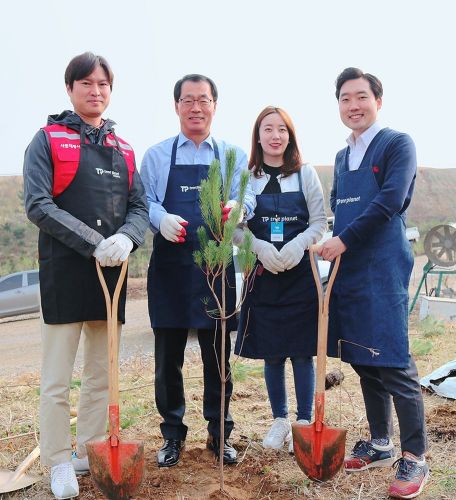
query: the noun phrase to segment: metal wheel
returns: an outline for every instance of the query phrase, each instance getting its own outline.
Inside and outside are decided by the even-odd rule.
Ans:
[[[426,235],[424,242],[424,249],[427,256],[433,264],[443,267],[452,267],[456,265],[456,228],[449,225],[439,225],[432,228]]]

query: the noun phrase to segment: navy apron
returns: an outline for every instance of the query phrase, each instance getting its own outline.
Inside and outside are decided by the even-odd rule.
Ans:
[[[176,157],[178,136],[173,143],[168,181],[163,206],[169,214],[177,214],[187,221],[185,243],[175,243],[167,241],[159,232],[154,236],[153,247],[148,274],[148,296],[149,312],[152,328],[190,328],[214,330],[217,322],[206,313],[216,308],[215,301],[206,280],[206,274],[194,263],[193,252],[200,249],[197,233],[197,227],[205,225],[200,209],[199,198],[200,182],[207,178],[209,165],[196,164],[186,165],[176,165]],[[227,269],[226,287],[227,313],[234,311],[236,299],[234,266],[230,265]],[[236,329],[237,322],[234,317],[227,321],[228,331]],[[216,143],[213,139],[215,159],[219,160],[219,151]],[[220,298],[221,278],[217,278],[217,291]]]
[[[258,265],[241,310],[235,353],[248,358],[262,359],[276,357],[313,356],[316,352],[318,313],[318,305],[317,292],[311,270],[309,254],[306,250],[300,263],[290,270],[274,274],[264,269],[262,265]],[[272,242],[280,250],[288,242],[308,228],[309,214],[306,201],[302,191],[301,173],[298,171],[299,191],[269,194],[260,194],[255,197],[257,203],[254,217],[248,221],[248,226],[256,238],[267,241],[271,241],[271,220],[283,221],[283,242]]]
[[[122,153],[114,147],[86,143],[85,125],[81,124],[80,158],[77,171],[70,185],[53,200],[56,205],[101,234],[106,238],[114,234],[124,224],[127,210],[129,187],[128,169]],[[98,277],[94,257],[87,258],[43,231],[39,232],[40,289],[43,319],[46,324],[62,324],[87,321],[106,320],[106,308],[104,296]],[[104,267],[104,275],[112,296],[120,271],[120,267]],[[119,321],[125,322],[126,279],[120,296],[118,315]],[[74,161],[75,150],[69,148],[62,151],[63,156],[60,160],[65,161],[65,154],[69,161]],[[99,174],[101,168],[106,172]]]
[[[333,288],[330,305],[328,354],[337,357],[338,339],[342,339],[341,346],[341,360],[352,364],[404,368],[409,364],[408,330],[408,286],[413,264],[413,258],[410,245],[406,237],[404,218],[399,214],[395,214],[392,219],[377,228],[373,237],[342,254],[339,270]],[[348,149],[343,160],[345,165],[337,180],[337,196],[333,236],[336,236],[364,211],[380,190],[371,167],[363,161],[359,169],[354,171],[348,171]],[[375,355],[366,348],[375,349],[379,354]]]

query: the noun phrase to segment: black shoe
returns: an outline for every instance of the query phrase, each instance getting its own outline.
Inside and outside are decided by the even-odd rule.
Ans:
[[[237,452],[233,446],[227,441],[229,440],[224,440],[223,457],[223,463],[227,465],[237,463]],[[220,440],[213,436],[209,435],[207,441],[206,446],[209,450],[213,451],[214,454],[217,459],[219,458],[219,452]]]
[[[157,462],[159,467],[170,467],[175,465],[179,462],[180,453],[184,446],[184,441],[179,440],[175,439],[165,439],[164,444],[160,449],[157,454]]]

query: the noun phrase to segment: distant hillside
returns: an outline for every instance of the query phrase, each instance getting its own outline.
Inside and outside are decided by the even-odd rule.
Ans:
[[[23,207],[23,180],[21,176],[0,177],[0,198],[1,202],[0,217],[0,276],[13,272],[37,267],[38,263],[37,245],[38,229],[26,219]],[[409,211],[408,226],[418,226],[423,239],[427,229],[437,224],[456,220],[456,169],[436,169],[419,167],[414,198]],[[151,248],[152,236],[148,230],[146,244],[132,256],[130,270],[131,276],[140,276],[146,274]],[[316,168],[323,186],[327,208],[327,214],[332,215],[329,206],[329,195],[332,183],[333,173],[333,166],[317,166]]]
[[[23,181],[22,176],[10,176],[8,177],[0,177],[0,198],[1,202],[0,215],[0,276],[21,270],[37,268],[37,243],[38,231],[36,227],[28,221],[23,208]]]
[[[38,253],[37,249],[38,229],[27,219],[23,206],[23,176],[8,176],[0,178],[0,198],[1,202],[0,215],[0,276],[14,272],[38,267]],[[136,251],[130,260],[129,271],[130,276],[145,276],[152,246],[152,233],[148,231],[145,245]]]

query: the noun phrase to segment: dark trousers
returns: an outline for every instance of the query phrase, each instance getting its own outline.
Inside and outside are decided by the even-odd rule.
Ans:
[[[188,329],[178,329],[156,328],[154,332],[155,336],[155,397],[157,408],[164,421],[160,425],[162,434],[165,439],[174,439],[185,440],[188,428],[183,422],[185,410],[185,400],[182,371],[184,360],[184,353],[187,341]],[[198,330],[198,338],[203,364],[204,384],[203,407],[203,414],[208,423],[208,433],[217,438],[220,438],[220,410],[221,384],[219,368],[220,364],[221,334],[218,330],[214,349],[214,330]],[[234,426],[229,410],[229,404],[233,387],[231,375],[226,382],[225,395],[225,439],[228,438]],[[231,373],[229,361],[231,348],[231,338],[227,331],[225,346],[225,374]]]
[[[377,367],[370,366],[352,365],[353,369],[358,373],[363,394],[367,418],[372,438],[385,438],[392,435],[392,410],[391,397],[394,404],[399,423],[401,447],[403,452],[407,451],[419,457],[427,450],[427,440],[424,413],[424,405],[416,366],[413,359],[410,355],[407,368]]]

